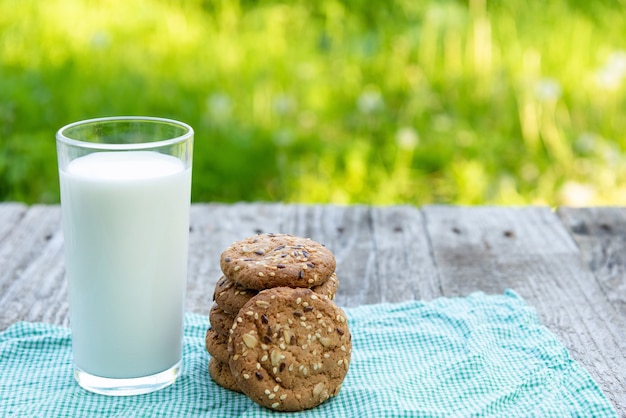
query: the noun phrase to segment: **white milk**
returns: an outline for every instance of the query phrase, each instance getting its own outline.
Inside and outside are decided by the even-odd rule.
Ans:
[[[187,265],[191,170],[176,158],[151,151],[97,152],[74,160],[60,174],[67,272],[69,286],[73,352],[75,365],[89,374],[113,378],[126,378],[150,375],[169,369],[181,360],[182,332]]]

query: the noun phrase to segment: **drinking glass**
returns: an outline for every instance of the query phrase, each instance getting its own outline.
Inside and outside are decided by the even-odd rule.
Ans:
[[[56,135],[57,152],[60,182],[66,273],[69,291],[74,376],[80,386],[92,392],[109,395],[132,395],[151,392],[173,384],[181,372],[184,303],[187,271],[192,155],[194,131],[189,125],[173,120],[150,117],[109,117],[75,122],[60,129]]]

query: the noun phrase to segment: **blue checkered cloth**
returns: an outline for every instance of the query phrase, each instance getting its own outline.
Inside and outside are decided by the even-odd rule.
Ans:
[[[540,324],[536,312],[512,291],[501,295],[473,294],[463,298],[441,298],[434,301],[368,305],[346,310],[353,339],[352,362],[340,394],[314,409],[289,415],[312,417],[419,417],[520,416],[552,417],[575,416],[614,417],[617,413],[587,372],[573,360],[555,336]],[[209,357],[204,346],[204,336],[209,324],[207,316],[187,314],[185,318],[184,363],[182,375],[171,387],[150,394],[127,397],[108,397],[87,392],[77,385],[72,374],[70,331],[66,328],[40,323],[16,323],[0,334],[0,416],[38,417],[113,416],[127,417],[164,416],[266,417],[276,413],[256,405],[244,395],[223,389],[210,379],[207,368]]]

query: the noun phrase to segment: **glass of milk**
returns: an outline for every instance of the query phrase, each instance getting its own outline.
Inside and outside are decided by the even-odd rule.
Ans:
[[[76,122],[61,128],[56,135],[60,182],[66,273],[69,289],[74,375],[80,386],[90,391],[108,395],[133,395],[151,392],[173,384],[181,372],[184,304],[187,266],[192,155],[194,131],[189,125],[174,120],[146,117],[111,117]]]

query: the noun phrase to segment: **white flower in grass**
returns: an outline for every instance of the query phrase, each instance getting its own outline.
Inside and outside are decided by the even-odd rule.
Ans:
[[[609,56],[605,65],[596,71],[595,76],[596,83],[602,88],[609,90],[615,90],[619,88],[626,79],[626,51],[616,51]]]
[[[559,192],[563,204],[567,206],[580,207],[593,205],[597,194],[596,189],[591,185],[568,180],[561,188]]]
[[[291,114],[295,110],[296,104],[295,100],[292,96],[285,94],[279,94],[274,98],[273,103],[273,109],[276,114],[281,115],[286,115]]]
[[[575,149],[579,152],[585,154],[591,154],[596,149],[598,141],[599,136],[593,133],[589,132],[584,132],[575,139],[574,144]]]
[[[108,33],[108,32],[101,30],[97,30],[93,35],[91,41],[92,46],[97,49],[101,49],[104,48],[109,47],[111,43],[111,39],[109,34]]]
[[[224,93],[216,92],[209,96],[206,101],[206,104],[208,112],[211,116],[217,119],[224,119],[230,116],[232,112],[232,103],[230,97]]]
[[[381,94],[377,89],[373,88],[368,88],[360,94],[357,100],[357,107],[360,112],[364,114],[371,114],[384,108],[384,102],[383,98]]]
[[[562,89],[560,84],[557,80],[550,78],[544,78],[536,81],[534,88],[535,96],[539,101],[546,102],[556,101],[560,98],[562,93]]]
[[[407,150],[413,150],[418,145],[419,141],[419,135],[417,131],[412,127],[401,127],[396,133],[395,137],[396,143],[400,149]]]
[[[623,156],[615,143],[609,142],[607,146],[603,153],[605,162],[609,166],[618,167],[623,164]]]

